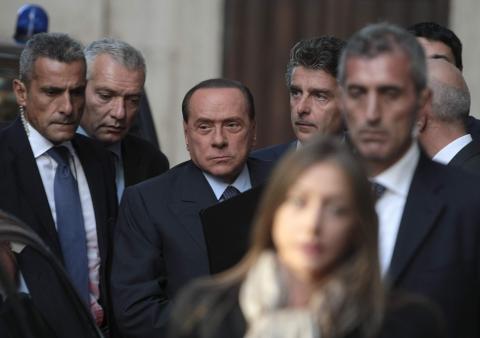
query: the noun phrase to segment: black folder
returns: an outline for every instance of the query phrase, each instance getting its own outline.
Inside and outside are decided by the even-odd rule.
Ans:
[[[211,274],[219,273],[233,266],[240,261],[248,249],[250,240],[250,232],[254,216],[263,190],[263,186],[258,186],[227,200],[214,205],[201,211],[200,216],[203,227],[207,250]]]

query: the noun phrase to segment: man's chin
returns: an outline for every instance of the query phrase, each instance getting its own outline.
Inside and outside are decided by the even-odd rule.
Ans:
[[[235,180],[239,173],[239,170],[236,169],[229,165],[217,165],[214,167],[209,169],[207,172],[211,175],[223,181],[228,183],[232,183]]]

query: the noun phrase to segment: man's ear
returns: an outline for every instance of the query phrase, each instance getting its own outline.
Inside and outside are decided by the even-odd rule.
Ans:
[[[432,92],[429,88],[425,88],[420,94],[419,98],[419,102],[418,113],[416,124],[417,129],[420,133],[424,131],[427,126],[432,107]]]
[[[424,108],[431,109],[433,95],[431,89],[427,87],[428,88],[423,89],[420,94],[419,97],[419,109],[423,110]]]
[[[189,151],[188,136],[187,138],[188,130],[187,132],[188,126],[187,122],[183,121],[183,127],[185,142],[187,151]]]
[[[420,110],[418,114],[416,123],[415,124],[417,129],[419,133],[423,132],[426,128],[428,121],[427,113],[424,110]]]
[[[252,139],[252,144],[251,148],[252,150],[255,146],[257,141],[256,128],[256,123],[257,122],[253,121],[252,130],[253,134]]]
[[[17,79],[13,79],[13,90],[15,94],[17,103],[20,106],[26,106],[27,98],[27,89],[25,84],[21,81]]]

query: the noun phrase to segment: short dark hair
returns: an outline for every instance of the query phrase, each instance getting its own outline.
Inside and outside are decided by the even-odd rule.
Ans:
[[[462,71],[463,70],[462,55],[462,44],[459,38],[453,31],[434,22],[422,22],[410,26],[407,30],[415,36],[418,37],[422,37],[428,40],[441,42],[448,46],[451,50],[455,59],[455,64],[458,69]]]
[[[60,33],[38,33],[28,40],[20,56],[19,65],[19,78],[22,82],[27,83],[31,80],[35,61],[40,57],[44,57],[64,63],[71,63],[77,61],[85,61],[83,50],[83,45],[66,34]]]
[[[349,39],[346,46],[342,52],[339,63],[338,74],[338,81],[341,87],[345,85],[346,77],[346,66],[347,60],[351,57],[355,57],[374,58],[380,55],[397,51],[404,52],[410,61],[410,72],[415,86],[416,94],[420,93],[427,85],[427,74],[425,54],[423,49],[414,36],[399,26],[387,23],[369,24],[357,32]]]
[[[337,67],[340,54],[345,45],[345,41],[332,36],[322,36],[300,40],[293,46],[290,52],[290,57],[286,71],[286,78],[287,86],[291,85],[292,74],[295,67],[302,66],[308,69],[319,70],[323,70],[336,78],[337,72]]]
[[[182,102],[182,113],[184,122],[188,121],[190,107],[189,106],[192,95],[199,89],[214,88],[235,88],[239,90],[243,95],[247,104],[248,113],[250,120],[255,120],[255,112],[254,101],[253,96],[249,88],[242,83],[234,80],[222,78],[215,78],[202,81],[190,89],[186,94]]]

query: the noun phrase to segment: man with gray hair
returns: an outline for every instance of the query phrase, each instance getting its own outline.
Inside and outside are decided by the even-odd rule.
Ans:
[[[20,77],[12,82],[20,112],[19,116],[11,125],[0,132],[0,208],[16,216],[30,226],[42,239],[63,264],[65,269],[84,304],[90,309],[97,325],[104,326],[108,317],[109,300],[107,263],[110,259],[112,226],[116,216],[117,207],[113,177],[113,164],[104,149],[88,138],[75,134],[83,111],[85,84],[85,60],[82,46],[66,34],[52,33],[41,33],[31,37],[20,56]],[[62,337],[79,335],[71,331],[72,324],[68,319],[68,310],[50,286],[47,272],[40,268],[38,254],[28,247],[18,251],[17,260],[24,280],[20,282],[19,289],[30,294],[33,302],[57,336]],[[58,314],[65,314],[65,319],[58,320]]]
[[[419,121],[419,139],[426,153],[435,161],[445,164],[455,165],[478,174],[480,173],[480,144],[472,139],[471,135],[466,131],[466,120],[469,114],[470,106],[470,95],[469,90],[460,70],[451,64],[441,59],[432,59],[427,61],[428,68],[429,86],[433,94],[432,105],[426,109],[423,116]]]
[[[140,51],[123,41],[111,38],[104,38],[93,42],[85,48],[85,54],[87,65],[87,82],[85,94],[85,107],[81,122],[80,132],[101,142],[112,154],[115,162],[116,172],[116,181],[118,200],[120,200],[125,187],[139,182],[162,173],[169,169],[169,164],[166,156],[150,143],[128,133],[138,113],[146,75],[146,67],[144,59]]]
[[[387,24],[376,24],[367,26],[352,36],[341,56],[338,75],[341,88],[344,114],[351,142],[365,164],[376,195],[376,209],[379,220],[379,244],[380,264],[386,280],[395,289],[401,289],[424,296],[438,305],[445,317],[448,336],[458,338],[479,337],[480,273],[479,257],[480,247],[480,178],[453,167],[444,166],[428,159],[417,144],[417,132],[418,120],[431,103],[431,93],[427,86],[425,53],[413,35],[396,26]]]

